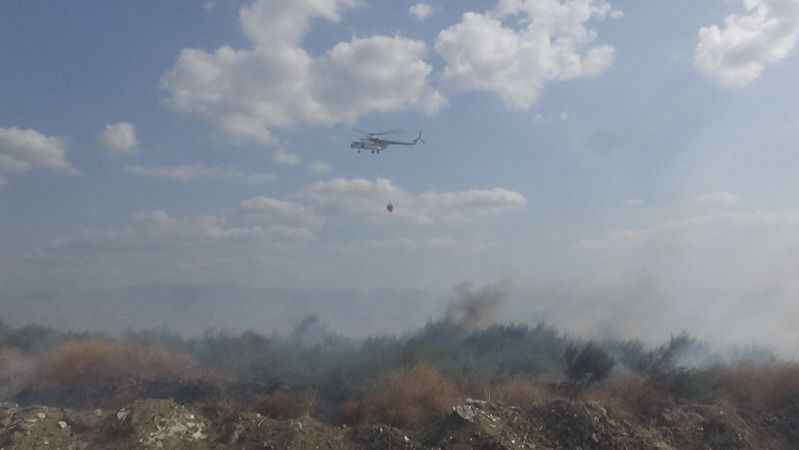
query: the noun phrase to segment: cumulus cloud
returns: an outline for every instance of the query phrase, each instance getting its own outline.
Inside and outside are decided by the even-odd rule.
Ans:
[[[526,208],[527,200],[522,194],[501,188],[447,192],[434,192],[410,193],[394,185],[389,179],[378,179],[374,180],[338,178],[333,180],[313,183],[300,194],[302,198],[333,214],[346,214],[364,217],[374,220],[382,220],[385,216],[385,205],[390,202],[396,206],[393,216],[406,222],[420,225],[469,221],[482,216],[496,215],[512,210]]]
[[[107,226],[87,225],[29,256],[28,261],[33,265],[46,264],[53,268],[47,282],[55,285],[67,280],[84,284],[99,279],[107,286],[180,280],[210,280],[281,286],[330,286],[353,280],[373,286],[387,286],[401,278],[420,280],[420,284],[450,283],[454,278],[464,279],[463,265],[477,264],[491,250],[484,232],[486,223],[524,208],[526,201],[522,195],[501,188],[440,192],[410,193],[387,180],[338,179],[323,183],[313,183],[285,195],[268,194],[243,198],[237,202],[198,214],[156,210],[139,212],[117,225]],[[388,192],[397,207],[393,213],[388,212],[381,192]],[[435,263],[436,258],[458,260],[443,266]],[[339,261],[335,270],[322,261]],[[361,267],[364,260],[376,261],[368,267]]]
[[[137,152],[138,148],[138,142],[134,125],[127,122],[121,122],[107,125],[105,129],[99,136],[99,140],[104,147],[110,152],[120,154],[132,154]]]
[[[124,171],[139,176],[182,182],[188,182],[202,180],[224,180],[242,182],[250,184],[259,184],[274,181],[277,176],[267,173],[247,174],[235,169],[214,167],[210,167],[203,164],[185,164],[187,165],[167,166],[157,166],[151,167],[136,165],[127,166]]]
[[[259,196],[243,200],[236,206],[216,215],[192,216],[175,216],[160,210],[135,213],[126,225],[102,229],[87,228],[77,235],[59,241],[55,247],[82,245],[100,246],[113,248],[128,247],[162,248],[173,244],[202,245],[206,242],[291,242],[317,239],[317,234],[331,222],[343,223],[362,222],[364,232],[390,215],[393,223],[425,225],[438,224],[453,226],[465,230],[468,223],[481,217],[494,216],[510,211],[525,208],[527,201],[521,194],[501,188],[447,192],[433,192],[411,193],[401,189],[386,179],[369,180],[340,178],[325,182],[317,182],[284,199],[267,196]],[[455,240],[450,236],[442,236],[439,229],[431,236],[429,228],[422,227],[407,230],[391,239],[363,239],[376,248],[400,247],[413,250],[451,247]],[[387,201],[394,201],[398,206],[393,214],[386,213],[385,206]]]
[[[732,14],[726,17],[723,26],[713,25],[702,27],[699,31],[699,41],[695,51],[695,64],[700,73],[716,81],[724,87],[739,88],[747,85],[759,78],[768,65],[773,64],[785,58],[793,49],[799,36],[799,3],[795,0],[743,0],[746,11],[744,15]]]
[[[597,33],[588,27],[589,21],[620,17],[620,13],[612,8],[606,0],[577,0],[566,2],[558,0],[500,0],[494,9],[485,13],[468,12],[463,15],[461,22],[441,31],[434,46],[446,63],[443,80],[454,89],[493,92],[500,96],[507,106],[516,109],[529,109],[538,99],[546,83],[594,76],[606,70],[614,60],[614,47],[595,44]],[[518,29],[505,23],[513,19],[518,23]]]
[[[432,6],[426,3],[418,3],[413,5],[409,9],[409,13],[419,21],[423,21],[431,16],[433,12]]]
[[[70,173],[76,173],[66,158],[66,147],[62,138],[49,136],[32,129],[13,128],[0,128],[0,171],[8,173],[17,173],[26,172],[34,168],[43,168]]]
[[[342,11],[356,6],[354,0],[258,0],[240,8],[240,25],[250,44],[250,48],[238,49],[224,46],[211,53],[200,49],[182,49],[175,65],[162,77],[161,85],[168,95],[168,102],[175,111],[195,115],[217,126],[230,136],[249,139],[262,143],[272,143],[274,129],[300,124],[326,125],[354,121],[366,113],[416,109],[430,112],[438,110],[444,99],[428,82],[433,67],[424,60],[427,50],[425,42],[396,36],[355,37],[349,41],[339,43],[322,55],[313,56],[300,46],[313,18],[337,22]]]
[[[302,160],[301,156],[295,153],[290,152],[282,148],[278,148],[273,154],[273,161],[278,164],[282,165],[291,166],[296,166],[302,164]]]
[[[332,167],[328,164],[322,161],[314,161],[309,164],[308,168],[311,172],[315,174],[324,174],[328,173],[332,171]]]

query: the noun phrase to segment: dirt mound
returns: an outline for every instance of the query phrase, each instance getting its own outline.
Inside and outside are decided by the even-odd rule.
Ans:
[[[74,413],[55,408],[40,407],[20,408],[15,405],[6,405],[0,406],[0,448],[7,449],[52,449],[56,448],[72,450],[91,448],[88,443],[77,434],[71,425],[73,423],[87,423]]]
[[[388,426],[378,425],[372,425],[370,426],[364,426],[353,429],[349,436],[357,447],[366,450],[382,450],[386,449],[407,450],[423,450],[429,448],[410,437],[410,434],[399,429]]]
[[[508,407],[479,400],[468,399],[464,404],[454,407],[450,415],[420,434],[422,442],[434,448],[449,449],[484,449],[488,450],[537,448],[534,437],[530,432],[527,419],[520,409],[515,407]]]
[[[533,407],[528,413],[529,424],[536,433],[540,445],[546,448],[579,448],[587,450],[611,450],[635,448],[640,449],[668,449],[672,448],[658,430],[632,423],[621,416],[614,414],[597,402],[574,402],[559,400],[547,404]]]
[[[109,438],[109,443],[114,443],[116,448],[182,448],[203,449],[210,448],[207,444],[209,424],[208,420],[200,416],[183,406],[177,404],[170,400],[142,400],[134,402],[129,408],[121,408],[107,418],[103,424],[105,437]]]
[[[32,450],[37,449],[151,449],[246,450],[254,449],[293,450],[316,449],[355,450],[509,450],[513,449],[566,450],[715,450],[784,449],[797,448],[796,425],[799,421],[799,404],[765,415],[743,416],[717,405],[684,405],[671,407],[654,416],[643,418],[610,408],[600,403],[558,400],[530,405],[524,408],[477,400],[469,400],[454,407],[449,414],[414,432],[378,424],[351,426],[327,424],[307,416],[289,420],[275,420],[255,412],[241,410],[231,404],[221,407],[188,407],[169,400],[138,400],[121,409],[81,411],[43,407],[20,407],[16,405],[0,404],[0,449]]]

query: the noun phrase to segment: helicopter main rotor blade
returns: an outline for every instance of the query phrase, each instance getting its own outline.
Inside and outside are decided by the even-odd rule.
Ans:
[[[375,136],[379,136],[383,135],[400,133],[404,130],[395,129],[397,130],[391,130],[374,133],[369,133],[370,135]]]

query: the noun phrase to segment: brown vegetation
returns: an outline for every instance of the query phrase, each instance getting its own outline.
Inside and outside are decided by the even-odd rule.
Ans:
[[[255,403],[255,411],[267,417],[275,419],[292,419],[310,415],[314,407],[316,400],[316,393],[310,390],[298,391],[278,390],[274,392],[257,396]]]
[[[30,377],[34,366],[33,359],[10,347],[0,347],[0,399],[12,397],[17,394],[20,389]]]
[[[41,396],[78,403],[97,401],[108,404],[130,401],[146,393],[149,384],[159,385],[196,380],[200,376],[197,367],[188,356],[174,353],[158,347],[100,339],[83,339],[62,343],[39,357],[35,371],[25,387],[29,395],[34,397]]]
[[[514,376],[490,381],[470,382],[464,384],[465,392],[471,397],[523,408],[536,404],[540,404],[557,397],[550,387],[551,382],[539,377]]]
[[[651,380],[638,374],[627,373],[612,376],[603,383],[588,390],[581,395],[582,399],[600,402],[604,404],[613,406],[633,416],[642,417],[653,417],[674,403],[667,392],[660,388]]]
[[[195,366],[188,356],[175,354],[158,347],[96,339],[79,340],[67,342],[56,347],[45,355],[37,372],[37,385],[43,388],[59,388],[71,385],[91,383],[116,382],[122,379],[133,378],[148,380],[165,379],[177,379],[190,375]]]
[[[349,401],[344,407],[347,420],[353,423],[382,423],[402,428],[414,429],[434,418],[439,417],[450,412],[452,407],[462,400],[463,396],[456,384],[446,378],[434,368],[425,364],[420,364],[413,367],[392,371],[372,382],[361,399]]]
[[[799,398],[799,363],[775,363],[765,366],[759,366],[743,364],[728,368],[719,369],[719,386],[723,396],[727,398],[741,408],[761,410],[768,410],[778,409],[783,407]]]

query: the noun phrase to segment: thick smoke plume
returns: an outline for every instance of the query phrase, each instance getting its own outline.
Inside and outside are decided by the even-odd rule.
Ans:
[[[510,282],[506,281],[487,285],[476,289],[472,283],[466,282],[460,284],[455,288],[456,298],[448,307],[446,311],[446,321],[464,330],[472,330],[486,327],[495,323],[499,309],[507,302],[510,295]]]

